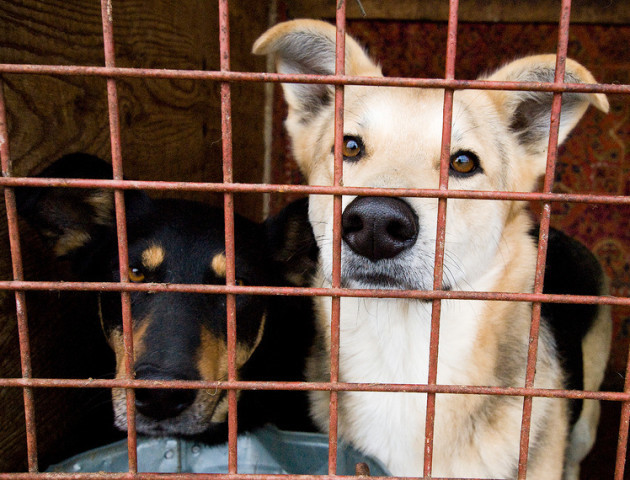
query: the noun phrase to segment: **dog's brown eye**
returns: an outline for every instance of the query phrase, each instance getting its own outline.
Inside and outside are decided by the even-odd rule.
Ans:
[[[235,285],[238,286],[244,286],[245,284],[243,280],[238,278],[236,279],[235,280]]]
[[[130,281],[136,283],[142,282],[145,278],[145,276],[143,272],[139,269],[134,267],[130,267],[128,272],[129,278]]]
[[[363,154],[364,150],[364,146],[362,141],[360,137],[352,136],[344,136],[343,140],[342,151],[345,160],[355,161],[359,159]]]
[[[451,156],[450,161],[450,168],[454,173],[459,174],[465,174],[463,175],[471,174],[476,171],[479,167],[479,160],[477,156],[471,152],[461,151]]]

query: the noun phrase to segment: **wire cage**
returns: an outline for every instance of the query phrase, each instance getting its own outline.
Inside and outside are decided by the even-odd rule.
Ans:
[[[630,387],[627,363],[623,390],[594,392],[533,388],[542,302],[604,304],[626,309],[630,306],[627,290],[619,289],[608,297],[543,294],[543,275],[553,206],[569,204],[616,206],[627,209],[630,202],[627,189],[619,193],[553,193],[558,154],[558,127],[562,92],[602,93],[621,96],[630,93],[630,85],[614,83],[591,85],[564,83],[564,68],[570,44],[569,31],[572,0],[563,0],[558,10],[557,65],[554,83],[539,84],[456,79],[459,1],[449,0],[444,78],[390,76],[381,78],[353,77],[344,75],[346,12],[352,1],[335,2],[337,36],[336,73],[332,76],[281,74],[231,70],[230,44],[234,29],[227,0],[218,1],[219,70],[121,67],[117,62],[114,47],[117,5],[108,0],[101,0],[102,37],[104,48],[104,66],[0,63],[0,155],[3,175],[0,182],[4,190],[13,279],[0,281],[0,289],[14,297],[19,337],[21,377],[0,379],[0,389],[21,389],[23,396],[26,432],[28,472],[0,472],[0,480],[61,478],[86,479],[95,477],[159,479],[168,475],[138,472],[137,445],[134,408],[136,388],[223,389],[229,393],[228,474],[201,474],[209,478],[263,480],[274,476],[238,474],[237,467],[237,389],[330,390],[329,459],[327,479],[336,478],[338,391],[418,392],[427,394],[427,422],[423,478],[431,478],[436,394],[510,395],[524,397],[518,478],[526,477],[532,402],[534,397],[597,399],[621,405],[613,478],[624,478],[630,411]],[[114,175],[111,180],[32,178],[15,175],[9,146],[11,142],[4,92],[5,82],[13,76],[82,76],[102,79],[106,82],[110,148]],[[265,183],[242,183],[234,181],[235,162],[232,119],[233,89],[242,83],[277,84],[284,82],[329,84],[335,86],[335,174],[332,186],[312,186]],[[374,85],[445,89],[440,183],[437,189],[426,190],[344,187],[341,148],[343,133],[343,105],[345,85]],[[454,91],[465,89],[524,90],[554,92],[547,169],[540,193],[448,190],[448,164]],[[148,81],[175,80],[210,83],[219,87],[221,114],[222,182],[209,183],[202,181],[140,181],[123,179],[122,132],[126,123],[120,112],[120,79],[140,79]],[[42,186],[73,188],[106,188],[114,191],[121,283],[25,281],[14,191],[15,187]],[[333,288],[252,287],[236,285],[234,239],[235,194],[271,194],[281,202],[286,194],[325,194],[334,196]],[[129,282],[127,228],[125,218],[124,191],[138,189],[161,193],[170,191],[221,194],[225,210],[226,286],[176,284],[148,286]],[[426,197],[439,199],[437,238],[433,291],[350,290],[341,286],[341,200],[343,195]],[[446,203],[453,198],[533,201],[540,203],[540,225],[535,285],[532,293],[442,291]],[[215,382],[135,380],[133,369],[133,339],[130,312],[130,291],[150,291],[225,293],[227,301],[228,380]],[[332,297],[330,382],[304,384],[295,382],[250,382],[237,380],[235,299],[238,294],[322,296]],[[26,292],[49,291],[120,291],[126,359],[124,379],[43,378],[33,375],[30,346],[32,337],[27,317]],[[339,378],[339,339],[340,299],[344,297],[418,298],[432,302],[431,342],[428,383],[421,385],[343,383]],[[437,383],[437,363],[441,300],[468,299],[532,302],[533,308],[526,381],[520,389],[463,385],[441,385]],[[125,388],[127,409],[129,472],[120,474],[54,474],[40,472],[35,399],[39,390],[56,388]],[[180,478],[196,477],[200,474],[177,474]]]

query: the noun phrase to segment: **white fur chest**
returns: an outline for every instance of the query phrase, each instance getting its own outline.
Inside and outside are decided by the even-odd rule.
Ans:
[[[430,325],[431,321],[431,304],[412,300],[343,298],[341,302],[340,346],[340,380],[344,382],[418,384],[426,384],[428,379]],[[364,451],[381,459],[395,475],[422,475],[426,410],[426,394],[411,393],[343,392],[339,397],[340,411],[340,435]],[[469,384],[467,372],[473,342],[476,336],[478,302],[443,302],[441,318],[438,366],[438,384]],[[450,443],[456,433],[440,432],[440,441]],[[330,299],[321,299],[326,316],[330,313]],[[441,414],[447,413],[448,401],[441,402]]]

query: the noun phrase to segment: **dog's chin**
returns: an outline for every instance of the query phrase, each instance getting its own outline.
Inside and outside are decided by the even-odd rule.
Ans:
[[[136,429],[139,435],[150,437],[169,437],[184,438],[205,443],[211,445],[222,443],[228,440],[228,422],[200,422],[196,424],[170,419],[159,421],[145,417],[136,416]],[[115,422],[117,428],[123,431],[127,431],[126,420],[122,422]]]
[[[408,281],[384,274],[368,272],[363,272],[350,275],[342,275],[342,287],[352,289],[373,289],[396,290],[419,290],[418,286],[413,286]]]
[[[353,254],[344,256],[342,262],[341,283],[343,288],[360,289],[403,290],[427,291],[433,289],[432,269],[419,269],[411,267],[401,259],[387,259],[374,262]],[[450,285],[445,281],[441,290],[451,290]]]
[[[137,414],[136,419],[136,431],[141,434],[148,436],[195,436],[203,434],[212,429],[215,424],[210,422],[197,421],[191,418],[181,418],[177,417],[161,420],[157,420]],[[122,419],[115,419],[115,426],[120,430],[127,431],[127,423],[126,418]]]
[[[212,421],[215,410],[220,402],[218,401],[210,408],[201,402],[197,401],[188,408],[175,417],[160,419],[153,418],[136,411],[136,431],[144,435],[151,436],[196,436],[204,434],[221,424]],[[127,430],[127,422],[126,405],[122,402],[114,402],[114,425],[119,429],[124,431]]]

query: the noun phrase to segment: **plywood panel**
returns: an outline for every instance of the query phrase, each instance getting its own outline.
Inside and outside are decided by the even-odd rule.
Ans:
[[[186,181],[222,181],[219,84],[208,81],[120,79],[118,85],[124,169],[127,178]],[[61,155],[83,150],[107,159],[111,158],[105,79],[88,77],[4,75],[11,155],[16,175],[27,175],[39,171]],[[113,12],[117,66],[134,67],[215,70],[219,68],[218,19],[217,3],[200,0],[181,2],[170,0],[113,0]],[[104,60],[99,1],[93,0],[0,0],[0,63],[77,65],[104,65]],[[113,372],[112,360],[99,328],[91,294],[28,293],[27,298],[32,341],[34,375],[45,377],[76,377],[101,376]],[[74,452],[110,440],[115,434],[111,426],[109,392],[89,390],[42,389],[35,391],[39,449],[42,467]],[[260,182],[263,169],[263,85],[234,84],[232,114],[234,142],[234,178],[242,182]],[[249,54],[254,38],[266,29],[267,9],[266,2],[230,1],[231,65],[235,71],[265,70],[265,59]],[[0,471],[19,471],[25,469],[26,449],[21,390],[0,388]],[[0,291],[0,377],[20,377],[14,294]],[[66,276],[50,258],[27,225],[21,225],[26,276],[30,279],[60,280]],[[0,220],[0,279],[12,278],[5,220]],[[236,209],[250,217],[261,217],[261,196],[239,196]],[[182,194],[217,204],[222,204],[222,195]],[[1,204],[0,218],[7,218]]]

